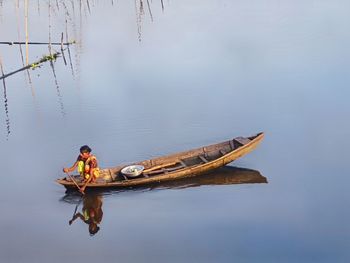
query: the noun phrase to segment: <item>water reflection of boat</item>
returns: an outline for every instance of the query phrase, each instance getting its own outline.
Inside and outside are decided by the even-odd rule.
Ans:
[[[149,191],[163,189],[183,189],[193,187],[223,185],[241,184],[245,184],[268,183],[266,177],[262,176],[260,172],[256,170],[249,169],[229,166],[225,166],[210,172],[197,177],[185,178],[172,181],[168,181],[164,182],[132,187],[128,188],[120,189],[109,188],[109,189],[95,189],[86,193],[88,194],[92,194],[111,195],[125,192],[136,191]],[[82,196],[77,192],[68,190],[66,195],[62,198],[62,202],[63,201],[74,204],[78,203]]]
[[[75,220],[79,219],[88,225],[88,228],[90,235],[95,235],[99,230],[100,229],[99,224],[101,223],[103,215],[102,206],[103,202],[103,198],[102,194],[96,193],[89,193],[80,198],[78,203],[76,206],[74,213],[72,217],[69,221],[69,225],[71,225]],[[79,212],[77,212],[77,209],[80,204],[81,200],[83,204],[82,206],[82,210]]]
[[[180,180],[166,182],[152,186],[150,186],[150,189],[182,189],[186,188],[193,187],[216,185],[248,184],[263,183],[268,183],[266,177],[262,176],[260,172],[255,170],[243,168],[234,167],[230,166],[226,166],[216,169],[216,170],[198,177],[179,179]]]
[[[103,196],[110,196],[120,194],[127,191],[142,191],[140,192],[165,189],[184,189],[193,187],[223,185],[267,183],[266,177],[262,176],[260,172],[255,170],[229,166],[225,166],[209,173],[203,174],[202,176],[190,178],[185,178],[174,181],[163,182],[161,183],[124,189],[117,191],[114,189],[95,189],[86,193],[83,197],[75,191],[70,191],[60,200],[68,203],[76,205],[73,215],[69,222],[70,226],[74,222],[79,219],[88,225],[88,229],[91,236],[96,234],[99,230],[103,215],[102,207],[103,203]],[[82,207],[81,211],[77,212],[81,203],[82,203]]]
[[[87,184],[87,188],[125,188],[176,180],[203,174],[223,166],[231,162],[255,149],[264,137],[263,132],[250,137],[238,137],[224,142],[166,156],[135,163],[128,165],[142,165],[145,169],[141,175],[135,178],[128,178],[121,173],[122,169],[127,165],[122,165],[115,167],[101,170],[101,175],[96,182]],[[83,186],[84,182],[82,182],[79,176],[75,176],[74,182],[69,178],[62,178],[55,181],[69,189],[76,189],[76,185]]]

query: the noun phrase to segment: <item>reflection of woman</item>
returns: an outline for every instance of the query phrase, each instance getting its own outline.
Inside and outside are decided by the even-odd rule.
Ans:
[[[79,218],[87,224],[89,225],[89,231],[90,235],[94,235],[99,231],[100,227],[97,225],[101,223],[103,215],[102,207],[103,201],[103,199],[101,195],[92,194],[88,194],[83,197],[83,204],[82,213],[78,212],[73,217],[69,222],[70,226],[77,218]]]

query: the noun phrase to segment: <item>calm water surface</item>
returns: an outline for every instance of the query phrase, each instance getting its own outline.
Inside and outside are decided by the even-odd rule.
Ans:
[[[350,114],[350,62],[349,2],[343,1],[201,1],[164,1],[164,12],[160,1],[150,2],[152,18],[145,0],[140,12],[140,1],[91,1],[79,8],[79,1],[59,1],[59,10],[54,0],[49,13],[48,2],[29,1],[29,40],[48,42],[49,30],[53,42],[60,41],[61,32],[66,32],[66,17],[69,38],[79,41],[71,50],[72,68],[66,51],[67,66],[60,57],[51,69],[49,62],[30,72],[32,84],[28,84],[28,76],[22,72],[6,79],[6,91],[1,84],[0,133],[0,158],[3,181],[0,193],[0,262],[290,262],[348,262],[350,258],[350,205],[348,152],[350,129],[348,121]],[[248,136],[261,131],[266,133],[265,140],[257,150],[232,164],[235,168],[215,172],[208,177],[150,188],[93,193],[83,198],[67,193],[53,181],[63,175],[61,169],[72,164],[81,145],[89,144],[104,167],[140,160],[221,141],[238,136]],[[23,1],[20,1],[18,32],[15,1],[0,1],[0,41],[11,41],[24,40]],[[5,73],[22,67],[19,46],[0,45],[0,53]],[[45,46],[29,46],[29,62],[36,61],[49,51]]]

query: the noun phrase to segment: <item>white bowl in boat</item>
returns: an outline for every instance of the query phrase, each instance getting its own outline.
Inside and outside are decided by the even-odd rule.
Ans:
[[[129,165],[131,166],[124,167],[120,172],[128,177],[136,177],[140,175],[143,171],[144,170],[144,166],[140,165]]]

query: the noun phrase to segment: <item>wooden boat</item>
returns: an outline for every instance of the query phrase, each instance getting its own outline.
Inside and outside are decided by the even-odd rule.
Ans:
[[[94,182],[88,184],[86,189],[91,188],[119,188],[132,187],[163,182],[189,177],[195,176],[206,173],[217,168],[224,166],[229,163],[248,153],[257,147],[264,137],[264,133],[260,133],[249,137],[237,137],[231,140],[178,153],[126,165],[121,165],[110,168],[102,169],[99,178]],[[135,178],[129,179],[120,172],[123,168],[130,165],[142,165],[145,169],[141,175]],[[75,183],[69,178],[62,178],[55,181],[68,189],[72,189],[76,188]],[[74,180],[80,187],[84,184],[79,175],[75,175]]]

